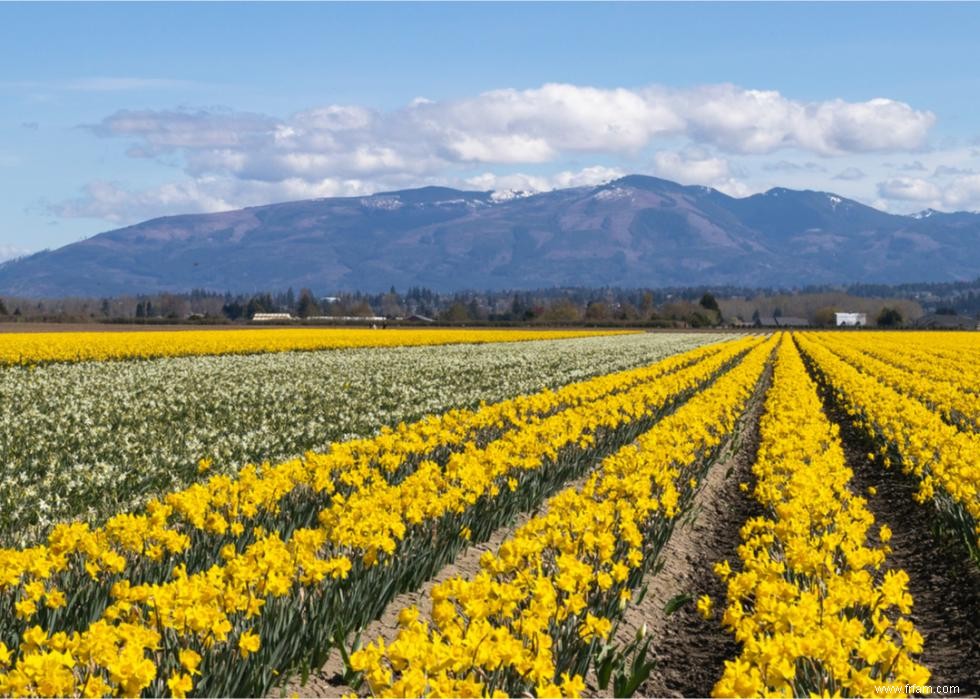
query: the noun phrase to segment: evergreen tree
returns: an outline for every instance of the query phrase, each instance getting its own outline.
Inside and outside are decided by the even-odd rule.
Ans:
[[[297,307],[297,315],[301,318],[307,318],[320,314],[320,309],[312,293],[309,289],[304,288],[300,291],[300,295]]]

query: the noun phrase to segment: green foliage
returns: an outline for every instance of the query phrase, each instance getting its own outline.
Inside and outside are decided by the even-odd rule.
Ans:
[[[701,298],[699,303],[703,308],[721,313],[720,308],[716,299],[711,293],[705,293]]]
[[[896,309],[884,307],[879,314],[876,321],[878,326],[883,327],[897,327],[903,324],[903,318],[901,312]]]

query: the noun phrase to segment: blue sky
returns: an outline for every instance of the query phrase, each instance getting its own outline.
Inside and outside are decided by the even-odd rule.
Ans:
[[[777,186],[831,190],[901,214],[927,208],[980,210],[980,124],[975,99],[980,92],[979,4],[691,3],[557,4],[244,4],[0,3],[0,258],[64,244],[104,230],[158,215],[224,209],[290,199],[355,194],[431,183],[478,189],[538,189],[594,183],[638,171],[743,196]]]

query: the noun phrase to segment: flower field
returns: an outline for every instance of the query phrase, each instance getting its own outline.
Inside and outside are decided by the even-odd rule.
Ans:
[[[453,409],[476,407],[481,400],[490,402],[644,364],[721,338],[717,335],[664,335],[633,334],[524,342],[448,345],[435,352],[426,347],[365,348],[319,352],[286,352],[236,356],[197,356],[134,361],[65,363],[0,368],[0,544],[25,543],[54,522],[77,516],[94,523],[143,503],[151,495],[179,489],[212,474],[233,474],[246,463],[276,462],[311,451],[325,451],[332,443],[375,434],[379,429]],[[211,464],[206,472],[198,471],[201,458]],[[236,331],[220,331],[218,335],[231,338]]]
[[[307,696],[647,696],[673,664],[700,682],[671,690],[701,696],[861,696],[923,694],[924,685],[954,685],[964,694],[980,690],[980,442],[977,377],[980,337],[966,333],[801,332],[771,335],[643,334],[522,338],[517,331],[443,340],[447,347],[356,347],[361,338],[283,339],[208,351],[242,330],[187,341],[168,357],[148,339],[92,339],[90,354],[49,349],[8,359],[0,379],[0,696]],[[712,527],[717,512],[744,513],[740,527]],[[682,557],[671,546],[691,526],[700,533]],[[702,578],[673,575],[679,565],[706,572]]]
[[[289,328],[285,329],[239,329],[222,332],[213,330],[187,331],[15,333],[0,335],[0,365],[30,365],[51,362],[101,361],[117,359],[137,359],[202,355],[247,354],[292,351],[309,351],[366,347],[430,346],[434,345],[512,342],[619,334],[623,332],[583,331],[404,329],[350,329]]]

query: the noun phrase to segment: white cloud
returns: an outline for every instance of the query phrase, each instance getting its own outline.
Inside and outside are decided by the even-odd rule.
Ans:
[[[712,144],[725,150],[741,153],[768,153],[785,148],[796,148],[824,155],[874,151],[907,150],[921,147],[936,118],[931,112],[914,110],[909,104],[882,98],[853,103],[837,99],[822,102],[806,103],[789,99],[774,91],[749,90],[728,84],[702,87],[684,91],[651,90],[650,95],[677,105],[687,125],[686,131],[697,141]]]
[[[211,110],[119,111],[91,128],[99,135],[136,139],[135,156],[180,150],[194,174],[226,171],[264,180],[293,176],[319,178],[402,172],[429,173],[464,164],[533,164],[551,162],[575,153],[636,154],[662,138],[688,137],[693,142],[736,153],[769,153],[788,148],[828,155],[883,150],[906,150],[921,147],[935,116],[895,100],[877,99],[852,104],[841,100],[807,103],[791,100],[774,91],[748,90],[728,84],[682,90],[653,87],[640,90],[606,89],[566,84],[547,84],[539,88],[494,90],[456,101],[415,100],[400,109],[381,113],[359,105],[329,105],[300,112],[284,119],[264,115]]]
[[[908,151],[922,147],[935,118],[933,114],[894,100],[801,102],[774,91],[751,90],[728,84],[678,89],[652,85],[641,89],[607,88],[551,83],[532,89],[500,89],[461,99],[438,101],[418,98],[395,110],[377,110],[361,105],[327,104],[282,117],[222,109],[122,110],[89,127],[97,136],[127,139],[126,152],[133,157],[176,159],[189,177],[186,181],[138,193],[93,182],[82,198],[56,206],[65,215],[95,215],[115,221],[130,220],[138,212],[154,215],[171,212],[180,202],[192,210],[210,210],[292,192],[358,193],[365,188],[476,181],[488,169],[496,188],[548,189],[605,176],[610,167],[577,169],[573,164],[584,155],[609,163],[640,162],[652,157],[657,174],[687,183],[705,184],[738,196],[757,190],[732,171],[725,154],[763,155],[788,150],[792,157],[811,153],[826,157],[882,151]],[[494,174],[495,166],[549,166],[551,174]],[[826,169],[810,161],[798,166],[782,161],[768,169],[817,173]],[[123,89],[129,79],[120,78],[87,86]]]
[[[944,204],[951,209],[957,209],[980,210],[980,174],[973,174],[957,178],[945,188],[943,199]]]
[[[725,179],[729,176],[729,163],[725,159],[711,156],[703,151],[697,149],[678,152],[670,151],[658,151],[654,157],[654,167],[656,174],[667,179],[671,179],[683,184],[698,184],[709,185]]]
[[[878,183],[878,191],[880,196],[888,199],[897,200],[923,202],[931,202],[939,200],[942,195],[941,190],[934,184],[920,178],[899,177]]]
[[[163,215],[185,213],[211,213],[276,202],[325,197],[369,194],[376,190],[356,180],[339,181],[327,179],[315,182],[292,178],[276,182],[242,181],[225,178],[208,176],[137,191],[127,189],[114,182],[96,181],[86,186],[82,197],[49,207],[55,214],[72,218],[98,218],[122,225]]]
[[[833,177],[834,180],[853,181],[864,179],[866,175],[861,169],[852,166],[846,168]]]
[[[731,196],[740,197],[747,196],[758,190],[734,176],[729,160],[712,155],[708,150],[692,147],[677,151],[659,151],[654,155],[653,170],[658,176],[676,181],[682,184],[698,184],[715,188]]]
[[[1,262],[25,255],[29,254],[31,251],[25,248],[17,246],[5,244],[0,244],[0,262]]]
[[[493,190],[499,191],[506,190],[528,191],[541,192],[555,189],[598,185],[625,176],[626,173],[618,169],[601,166],[592,166],[576,171],[563,171],[546,176],[517,173],[499,175],[489,172],[466,178],[460,184],[465,187],[484,191]]]

